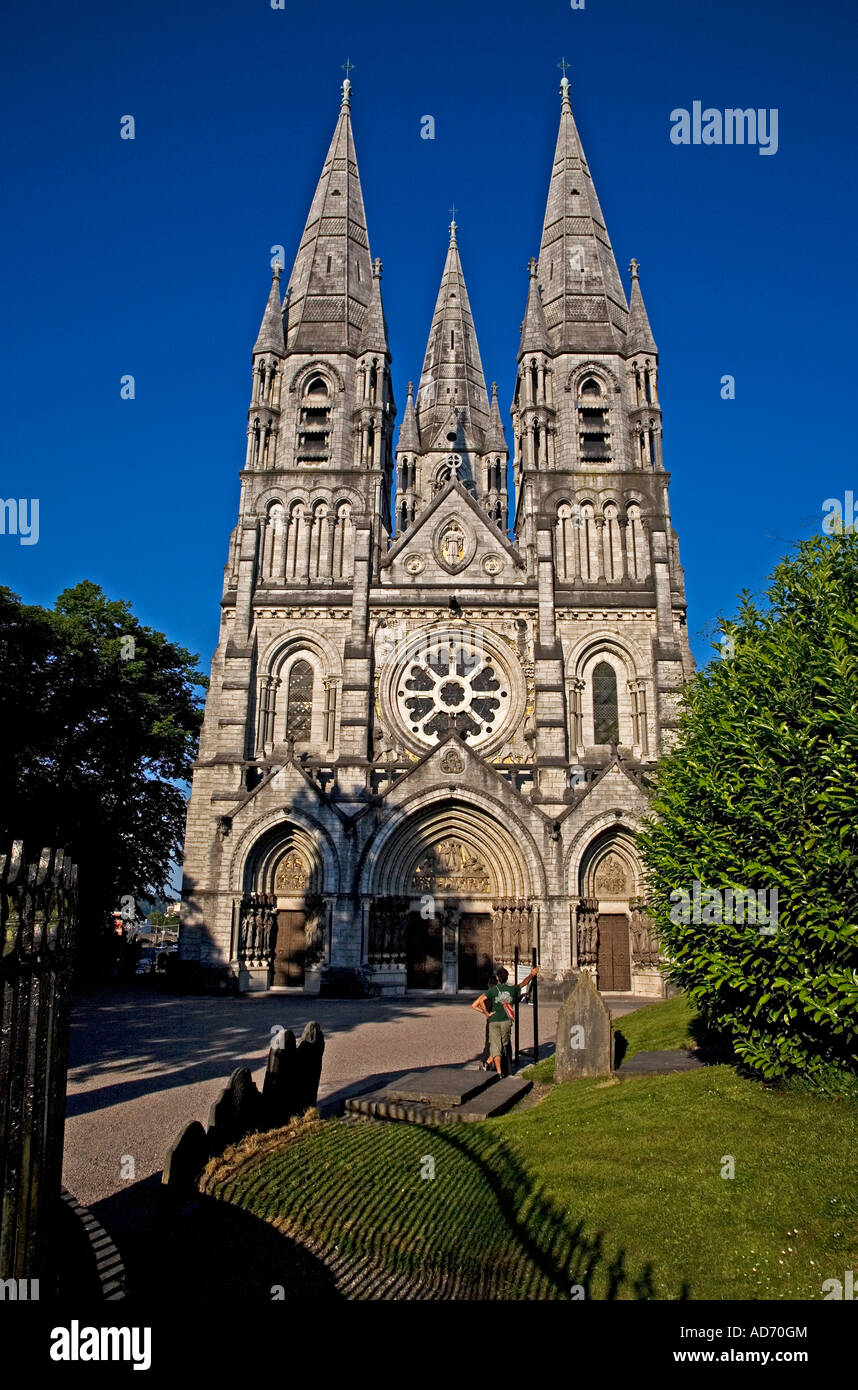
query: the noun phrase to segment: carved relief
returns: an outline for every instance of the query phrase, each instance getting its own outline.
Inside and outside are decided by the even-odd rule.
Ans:
[[[489,873],[482,861],[459,840],[448,839],[439,843],[418,863],[413,876],[413,887],[421,892],[426,891],[452,890],[467,893],[486,893],[490,891],[491,882]]]
[[[594,883],[595,892],[598,897],[615,900],[625,898],[628,892],[628,880],[625,865],[615,853],[609,853],[601,862],[596,872]]]
[[[279,864],[276,872],[274,885],[275,891],[284,892],[305,892],[309,881],[309,870],[302,856],[296,851],[290,851]]]

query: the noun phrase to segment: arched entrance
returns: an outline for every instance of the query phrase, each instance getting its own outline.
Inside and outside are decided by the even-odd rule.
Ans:
[[[366,966],[382,986],[397,974],[404,989],[476,990],[484,988],[493,969],[502,963],[511,969],[516,945],[524,962],[536,940],[537,923],[531,872],[521,844],[500,820],[471,804],[446,804],[443,808],[431,806],[391,826],[379,845],[371,850],[372,868],[365,875],[367,916]]]
[[[244,879],[245,889],[240,908],[236,954],[241,966],[249,971],[264,972],[267,977],[265,983],[272,989],[304,989],[307,970],[319,966],[326,953],[327,906],[321,892],[323,872],[318,848],[311,833],[298,825],[286,825],[273,828],[254,846],[245,866]]]
[[[641,873],[638,857],[630,835],[623,831],[610,831],[598,837],[589,847],[582,861],[580,875],[580,898],[577,916],[577,952],[579,964],[595,976],[598,989],[603,992],[631,992],[633,987],[632,911],[640,891]]]

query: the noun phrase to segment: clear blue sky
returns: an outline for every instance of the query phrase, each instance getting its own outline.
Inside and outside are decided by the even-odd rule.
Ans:
[[[709,656],[707,632],[743,586],[755,590],[790,543],[820,527],[823,501],[858,489],[855,440],[856,8],[852,0],[720,0],[587,0],[582,11],[561,0],[310,5],[266,0],[36,3],[8,0],[2,16],[3,217],[0,263],[6,323],[0,366],[4,429],[0,495],[40,499],[40,540],[30,547],[0,535],[0,579],[32,602],[51,603],[61,589],[87,577],[208,662],[216,640],[220,589],[244,453],[250,353],[269,286],[269,247],[282,242],[291,263],[337,114],[345,57],[355,63],[353,117],[373,255],[381,256],[400,419],[407,380],[419,374],[445,249],[449,205],[456,201],[460,245],[488,381],[497,379],[507,423],[530,256],[537,253],[559,110],[559,58],[570,60],[573,105],[622,273],[635,255],[660,354],[666,457],[688,588],[692,644],[699,660]],[[771,157],[746,147],[673,145],[669,138],[671,109],[710,106],[779,109],[779,150]],[[120,376],[136,377],[136,400],[120,400]],[[135,116],[136,140],[120,140],[120,117]],[[420,117],[435,116],[436,140],[420,139]],[[735,376],[736,400],[721,400],[720,379]]]

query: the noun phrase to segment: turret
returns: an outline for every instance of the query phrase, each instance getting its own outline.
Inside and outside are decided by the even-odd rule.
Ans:
[[[277,438],[279,431],[282,378],[282,362],[285,352],[279,284],[281,271],[280,263],[275,261],[270,291],[252,356],[252,377],[251,400],[248,414],[247,449],[245,466],[249,469],[266,469],[274,466],[277,450]]]
[[[649,470],[663,470],[661,410],[658,398],[657,382],[658,372],[658,353],[644,303],[639,281],[639,263],[633,258],[629,267],[632,278],[629,321],[626,346],[627,364],[627,389],[636,458],[640,467]]]

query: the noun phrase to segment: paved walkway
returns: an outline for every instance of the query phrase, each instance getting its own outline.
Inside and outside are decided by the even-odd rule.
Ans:
[[[426,994],[375,1000],[321,1000],[298,995],[259,995],[238,997],[185,997],[156,993],[143,980],[111,985],[78,995],[73,1004],[63,1184],[96,1215],[125,1253],[156,1207],[165,1151],[191,1119],[206,1123],[210,1105],[236,1066],[248,1066],[261,1084],[270,1037],[282,1025],[299,1035],[309,1020],[320,1022],[326,1039],[319,1107],[331,1113],[348,1094],[378,1087],[407,1070],[478,1060],[483,1046],[484,1024],[469,1006],[474,996]],[[557,1007],[541,1006],[539,1012],[541,1056],[553,1051]],[[521,1008],[521,1048],[532,1047],[532,1008]],[[650,1001],[625,998],[609,1001],[615,1018]]]

